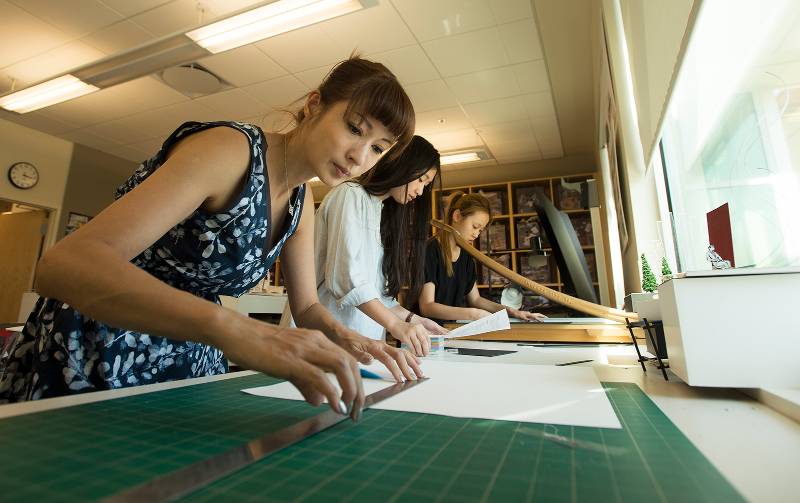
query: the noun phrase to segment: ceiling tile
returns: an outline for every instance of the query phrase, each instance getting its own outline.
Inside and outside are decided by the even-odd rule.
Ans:
[[[268,113],[269,108],[246,92],[241,89],[234,89],[199,98],[195,100],[218,114],[218,120],[236,120],[256,114]]]
[[[138,0],[134,1],[128,0],[101,0],[104,4],[126,17],[132,16],[161,5],[171,2],[173,0]]]
[[[62,74],[81,66],[103,58],[107,55],[83,42],[75,41],[66,44],[37,56],[27,59],[5,68],[4,72],[18,79],[18,85],[27,86]]]
[[[472,125],[467,117],[459,107],[450,108],[420,113],[416,113],[416,131],[418,135],[426,136],[449,131],[467,129],[472,128]]]
[[[242,121],[259,127],[266,132],[285,132],[294,128],[294,124],[293,117],[285,112],[279,111],[275,111],[264,115],[253,116],[242,119]]]
[[[286,75],[287,71],[281,67],[255,46],[248,45],[201,59],[199,62],[204,66],[222,78],[238,87],[244,86]]]
[[[543,55],[536,26],[532,18],[522,20],[502,25],[498,27],[510,63],[519,63],[532,60],[542,59]]]
[[[450,131],[427,135],[426,137],[442,154],[450,151],[459,150],[475,147],[484,148],[484,142],[473,128],[454,131]]]
[[[528,117],[525,107],[525,96],[514,96],[512,97],[464,105],[464,109],[474,125],[478,127],[498,123],[517,120],[524,120]]]
[[[59,136],[64,139],[87,146],[101,150],[112,147],[119,146],[120,143],[94,133],[84,129],[80,129],[67,132],[60,135]]]
[[[518,158],[522,156],[535,156],[539,158],[542,156],[538,145],[535,138],[523,143],[521,142],[486,142],[489,148],[496,157],[506,157],[513,156]]]
[[[533,129],[537,136],[545,133],[550,134],[558,135],[559,131],[558,122],[555,116],[549,117],[530,118]]]
[[[512,154],[508,155],[500,154],[501,155],[494,154],[499,164],[508,164],[541,160],[543,158],[541,154],[537,151],[533,151],[529,152],[524,152],[520,154]]]
[[[340,44],[336,38],[332,37],[322,28],[321,24],[316,24],[308,27],[286,33],[255,43],[256,46],[283,67],[293,73],[323,66],[330,66],[345,59],[350,55],[352,48],[347,48]]]
[[[105,27],[124,18],[119,13],[107,7],[101,2],[94,0],[77,0],[63,1],[41,0],[10,0],[19,7],[58,29],[71,38],[77,38]]]
[[[288,75],[279,78],[244,87],[246,92],[268,107],[274,108],[295,107],[299,108],[300,104],[295,102],[305,97],[309,89],[302,82],[292,75]]]
[[[100,30],[85,36],[82,40],[93,47],[110,55],[130,49],[148,42],[154,39],[154,35],[152,35],[134,23],[129,21],[123,21],[111,25]]]
[[[486,101],[518,95],[520,91],[514,67],[507,66],[473,73],[445,79],[448,85],[460,102],[465,104]]]
[[[7,120],[23,126],[56,136],[70,130],[75,129],[75,127],[55,119],[44,116],[37,111],[24,114],[19,114],[8,112],[4,110],[0,110],[0,119]]]
[[[385,51],[417,43],[403,21],[389,2],[385,1],[377,5],[323,22],[319,25],[348,52],[357,51],[363,54]]]
[[[144,112],[116,121],[121,127],[127,127],[145,134],[149,134],[150,138],[165,140],[167,136],[185,122],[192,121],[212,121],[217,119],[217,114],[197,101],[191,100]]]
[[[488,7],[491,2],[484,0],[439,0],[435,1],[425,0],[393,0],[393,3],[418,40],[425,41],[492,26],[495,22],[492,10]]]
[[[191,0],[174,0],[170,2],[140,13],[129,19],[155,36],[164,36],[191,29],[200,25],[199,20],[198,2]]]
[[[504,23],[532,17],[531,0],[491,0],[490,5],[497,23],[500,24]]]
[[[544,60],[539,60],[517,65],[513,67],[521,92],[526,93],[534,93],[544,91],[550,89],[549,80]]]
[[[39,54],[68,42],[69,38],[66,34],[37,18],[33,15],[18,7],[5,1],[0,1],[0,19],[2,19],[2,28],[0,32],[0,68],[4,68],[11,64]]]
[[[329,64],[321,67],[302,71],[295,74],[296,77],[309,89],[317,89],[323,80],[328,74],[332,68]]]
[[[84,131],[98,135],[109,139],[121,144],[128,144],[141,141],[152,138],[157,135],[153,131],[142,128],[132,127],[128,118],[124,118],[116,120],[93,125],[83,129]]]
[[[129,146],[117,146],[106,148],[101,150],[112,155],[135,162],[140,163],[149,158],[152,154],[146,152]]]
[[[563,148],[558,130],[554,130],[549,132],[544,133],[537,132],[536,137],[544,158],[548,158],[563,157]]]
[[[556,117],[552,94],[549,91],[525,95],[525,107],[528,115],[531,119],[554,118]]]
[[[143,141],[134,143],[127,145],[135,149],[148,153],[148,157],[154,156],[161,148],[163,144],[163,140],[157,139],[151,139]]]
[[[151,77],[145,77],[107,88],[85,96],[49,107],[43,110],[43,114],[50,116],[68,123],[77,124],[81,127],[112,120],[134,114],[142,110],[147,110],[187,100],[185,96],[163,84]]]
[[[416,114],[432,110],[457,106],[458,102],[443,80],[433,80],[433,81],[409,85],[404,87],[413,104]]]
[[[525,119],[526,120],[507,122],[480,127],[480,136],[490,145],[503,144],[536,145],[536,139],[529,121]]]
[[[436,69],[432,64],[419,45],[413,45],[402,48],[384,52],[372,54],[365,56],[370,60],[382,63],[390,69],[397,77],[401,84],[405,85],[429,81],[440,77]]]
[[[422,45],[438,70],[444,77],[464,74],[505,65],[509,63],[497,26],[489,28],[425,42]]]
[[[216,18],[229,16],[238,11],[251,8],[266,3],[262,0],[202,0],[201,4],[206,11],[204,23],[209,22]]]

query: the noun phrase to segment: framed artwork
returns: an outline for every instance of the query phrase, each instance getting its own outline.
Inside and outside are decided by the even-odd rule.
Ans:
[[[608,121],[606,125],[606,146],[612,187],[610,188],[614,199],[621,249],[624,252],[627,248],[629,238],[627,229],[626,212],[623,196],[625,178],[624,173],[624,167],[620,155],[620,143],[616,126],[616,110],[613,99],[609,99]]]
[[[67,220],[65,230],[65,236],[75,231],[83,225],[87,223],[91,218],[90,216],[72,212],[69,212]]]

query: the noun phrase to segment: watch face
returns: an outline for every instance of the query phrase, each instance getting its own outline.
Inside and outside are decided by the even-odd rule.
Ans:
[[[8,175],[9,181],[16,187],[22,189],[29,189],[35,186],[39,180],[39,175],[38,171],[34,165],[26,162],[19,162],[14,164],[9,168]]]

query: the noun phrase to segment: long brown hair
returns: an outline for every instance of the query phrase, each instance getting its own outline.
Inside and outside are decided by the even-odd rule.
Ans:
[[[421,195],[406,204],[400,204],[390,197],[384,201],[381,218],[381,239],[384,251],[382,266],[382,270],[386,279],[385,294],[395,298],[404,284],[410,288],[405,299],[406,306],[412,306],[416,303],[424,281],[424,266],[425,251],[431,214],[431,193],[435,182],[440,182],[440,154],[432,144],[420,136],[414,136],[406,149],[395,160],[383,156],[368,175],[363,175],[357,179],[367,193],[378,196],[388,193],[392,188],[406,185],[406,195],[408,190],[407,184],[421,177],[431,169],[435,169],[434,179],[424,189]]]
[[[344,100],[349,101],[345,114],[348,118],[354,115],[369,116],[379,120],[395,137],[396,144],[384,155],[390,159],[398,157],[411,141],[415,127],[415,113],[411,101],[393,73],[382,64],[367,60],[353,53],[350,58],[339,63],[330,71],[318,88],[321,104],[325,107]],[[297,124],[302,126],[306,115],[302,109],[293,114]]]
[[[490,218],[490,222],[493,217],[490,202],[485,196],[479,193],[473,193],[467,194],[458,190],[450,195],[446,209],[444,221],[447,225],[453,226],[453,214],[458,209],[462,218],[480,212],[486,213]],[[436,237],[438,241],[444,261],[448,277],[453,277],[452,254],[450,243],[450,237],[449,233],[442,231],[438,231]]]

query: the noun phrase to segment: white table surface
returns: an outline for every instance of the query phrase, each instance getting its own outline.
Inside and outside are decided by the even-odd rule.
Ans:
[[[448,341],[446,346],[512,350],[516,353],[491,358],[443,353],[429,357],[449,361],[459,361],[546,365],[591,359],[590,363],[580,364],[594,367],[600,381],[636,383],[717,468],[746,499],[757,502],[797,501],[800,489],[800,424],[736,390],[709,388],[691,388],[671,373],[669,382],[664,380],[659,370],[650,365],[646,374],[642,373],[632,346],[616,345],[572,347],[546,347],[520,346],[515,343],[471,341]],[[43,400],[33,402],[0,406],[0,418],[103,400],[249,375],[253,372],[237,372],[231,374]]]

